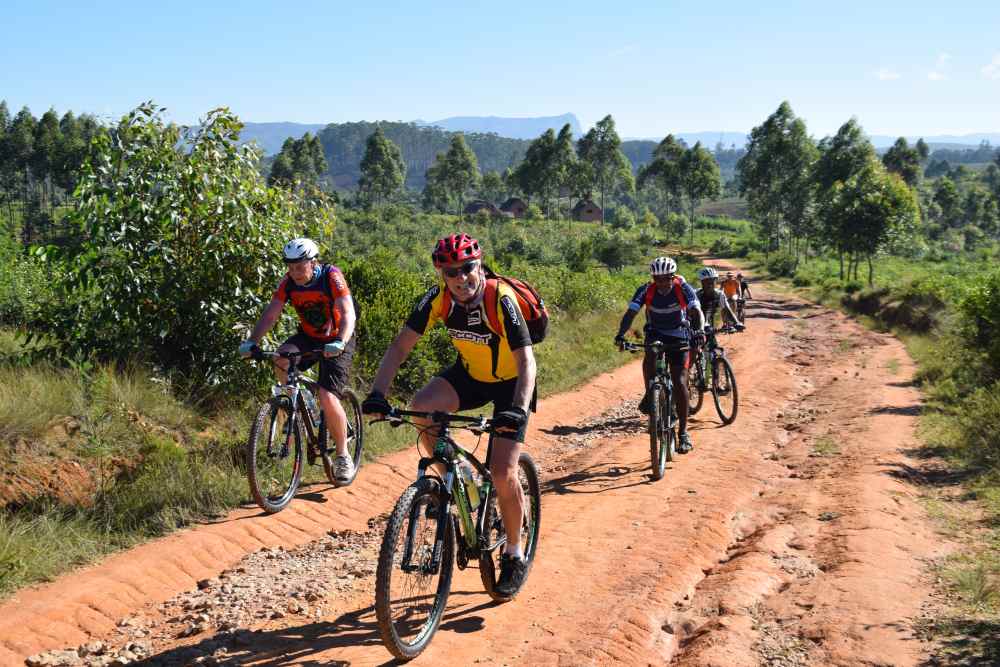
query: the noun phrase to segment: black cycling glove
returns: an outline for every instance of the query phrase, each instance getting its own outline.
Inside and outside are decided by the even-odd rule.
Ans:
[[[525,410],[517,407],[512,407],[495,415],[492,421],[494,429],[501,431],[517,431],[521,429],[527,421],[528,416]]]
[[[362,403],[361,409],[364,414],[376,414],[383,415],[388,414],[391,410],[391,406],[384,396],[379,391],[371,391]]]

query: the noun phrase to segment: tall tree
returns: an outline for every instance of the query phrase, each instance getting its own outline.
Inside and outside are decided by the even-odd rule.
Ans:
[[[740,193],[747,198],[751,218],[766,240],[765,254],[779,245],[784,232],[789,229],[789,242],[798,253],[800,239],[808,239],[812,214],[812,170],[816,157],[816,147],[808,135],[804,121],[796,117],[788,101],[783,101],[772,115],[751,131],[746,154],[738,161],[737,170]]]
[[[706,199],[713,199],[719,196],[722,184],[719,167],[711,153],[703,147],[698,141],[694,147],[685,152],[681,165],[682,169],[681,180],[682,189],[688,201],[691,226],[691,243],[694,244],[695,211],[700,202]]]
[[[836,232],[838,245],[855,257],[862,256],[867,259],[869,286],[873,283],[874,267],[873,258],[896,237],[909,233],[915,226],[919,218],[919,210],[914,192],[898,175],[888,173],[874,155],[869,155],[867,161],[844,180],[836,180],[825,193],[826,204],[825,212],[829,217],[829,228]],[[857,277],[857,260],[853,263],[855,279]]]
[[[562,127],[555,140],[552,161],[553,169],[556,173],[557,189],[557,200],[561,197],[564,189],[571,197],[574,193],[574,185],[579,176],[578,161],[571,125],[567,123]]]
[[[316,185],[328,169],[319,138],[309,133],[305,133],[300,139],[286,138],[281,150],[274,160],[268,179],[268,186],[280,185],[291,187],[304,184],[311,185]]]
[[[452,138],[448,151],[445,155],[446,172],[445,177],[449,193],[457,200],[457,212],[461,214],[467,192],[478,185],[481,178],[476,155],[468,146],[462,133],[456,133]]]
[[[447,153],[439,153],[434,164],[426,171],[426,183],[423,193],[424,206],[430,209],[446,210],[450,204],[455,204],[457,213],[461,214],[467,192],[477,186],[481,178],[476,157],[466,144],[462,133],[457,133],[453,136]]]
[[[31,181],[31,166],[33,161],[35,129],[37,122],[27,107],[23,107],[12,121],[7,134],[8,138],[7,142],[9,158],[15,171],[15,177],[21,190],[19,198],[23,204],[28,201]],[[32,242],[32,225],[28,215],[23,215],[22,220],[22,237],[25,245]]]
[[[917,141],[915,145],[915,149],[919,157],[921,165],[922,164],[926,163],[930,154],[930,148],[921,136]]]
[[[369,205],[378,205],[383,201],[396,193],[402,188],[405,178],[405,165],[399,147],[386,137],[380,126],[367,140],[365,154],[360,165],[361,175],[359,182],[359,189]]]
[[[489,171],[483,174],[478,196],[483,199],[495,203],[499,203],[504,199],[507,189],[502,175],[496,171]]]
[[[548,210],[553,191],[557,186],[557,176],[553,169],[552,160],[555,142],[555,132],[549,128],[529,144],[524,159],[517,166],[514,172],[519,188],[530,198],[536,198],[541,201],[543,210]]]
[[[683,165],[682,165],[686,151],[684,144],[676,139],[673,134],[668,134],[658,145],[653,153],[653,161],[639,169],[638,185],[640,189],[649,185],[657,188],[666,201],[668,210],[677,210],[681,209]]]
[[[887,170],[900,176],[909,187],[915,187],[918,182],[920,174],[921,155],[918,149],[910,147],[904,137],[899,137],[893,145],[882,157],[882,161]]]
[[[604,210],[606,206],[606,195],[622,189],[629,192],[634,191],[634,180],[630,163],[621,150],[621,140],[615,128],[613,117],[608,115],[596,124],[578,143],[578,154],[581,161],[588,164],[593,175],[594,181],[601,195],[602,223],[604,222]]]

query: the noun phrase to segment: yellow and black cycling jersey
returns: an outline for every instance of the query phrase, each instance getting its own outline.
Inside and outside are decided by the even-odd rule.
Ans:
[[[437,322],[441,321],[446,328],[463,366],[473,379],[482,382],[499,382],[513,379],[518,376],[517,365],[512,351],[531,345],[529,330],[517,304],[516,296],[508,286],[500,284],[497,290],[500,331],[494,331],[489,324],[484,303],[467,308],[452,299],[445,300],[442,285],[434,286],[417,302],[406,323],[407,327],[422,335]],[[444,313],[445,302],[449,303],[449,312]]]

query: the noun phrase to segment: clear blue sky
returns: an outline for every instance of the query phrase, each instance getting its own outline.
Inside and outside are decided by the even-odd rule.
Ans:
[[[661,137],[668,132],[712,130],[747,131],[787,98],[815,136],[827,135],[854,114],[870,134],[931,134],[1000,131],[1000,1],[954,2],[885,1],[797,2],[545,2],[343,2],[97,2],[91,3],[6,0],[0,18],[0,95],[14,111],[27,104],[37,116],[50,107],[116,117],[148,98],[168,107],[172,120],[191,123],[213,107],[228,105],[246,121],[338,122],[356,120],[430,120],[459,115],[539,116],[575,112],[585,127],[611,112],[623,136]]]

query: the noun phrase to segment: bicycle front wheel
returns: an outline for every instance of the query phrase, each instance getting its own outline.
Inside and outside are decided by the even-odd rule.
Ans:
[[[267,513],[275,513],[285,508],[294,496],[300,482],[302,470],[304,435],[301,422],[297,416],[293,421],[291,403],[286,396],[278,396],[271,399],[261,406],[251,428],[246,451],[246,462],[250,491],[256,503]]]
[[[518,461],[518,479],[523,499],[523,516],[521,528],[521,548],[529,573],[537,549],[540,526],[541,500],[539,478],[537,467],[532,458],[527,452],[521,451]],[[480,571],[483,584],[486,591],[495,602],[506,602],[513,598],[500,595],[495,589],[499,579],[500,559],[504,546],[502,545],[492,551],[483,551],[480,555]],[[500,514],[495,492],[491,493],[489,505],[486,509],[486,539],[490,546],[505,542],[506,534]]]
[[[713,364],[712,391],[716,408],[720,418],[725,425],[732,424],[738,414],[738,391],[735,376],[729,360],[724,357],[718,357]]]
[[[702,406],[704,397],[703,392],[705,385],[705,366],[703,353],[700,353],[694,358],[695,362],[692,368],[688,369],[687,378],[687,382],[689,398],[689,415],[693,415],[697,413]]]
[[[324,415],[319,428],[320,440],[326,453],[322,457],[324,471],[329,482],[335,486],[349,486],[357,476],[363,458],[363,422],[359,399],[356,393],[348,389],[343,394],[340,400],[347,418],[346,438],[347,442],[347,453],[354,463],[354,474],[348,482],[341,484],[335,478],[333,468],[333,457],[337,454],[331,447]]]
[[[443,512],[443,495],[439,481],[425,477],[411,484],[399,499],[388,521],[380,551],[376,576],[375,610],[382,639],[387,648],[397,659],[406,661],[415,658],[427,647],[440,623],[449,596],[454,562],[454,527],[449,513]],[[433,562],[438,522],[445,521],[444,538],[436,569]]]
[[[659,383],[654,383],[651,388],[651,408],[649,418],[649,432],[651,475],[654,481],[661,479],[665,471],[665,453],[662,448],[664,436],[664,431],[668,422],[668,413],[667,398],[665,390]]]

